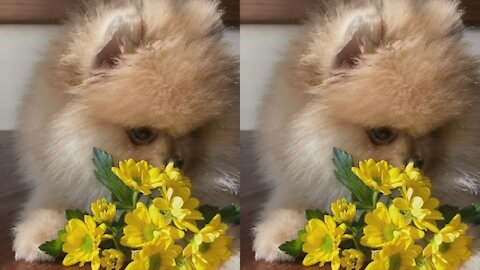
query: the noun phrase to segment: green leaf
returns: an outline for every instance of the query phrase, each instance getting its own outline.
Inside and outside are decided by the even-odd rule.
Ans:
[[[365,209],[371,209],[375,208],[374,201],[374,191],[367,186],[352,172],[351,168],[355,166],[353,160],[352,156],[340,149],[334,147],[333,154],[333,162],[336,169],[335,171],[335,175],[338,181],[348,189],[352,194],[352,200],[359,203],[358,205],[362,207],[368,207]]]
[[[71,210],[73,209],[69,209],[65,211],[66,218],[67,220],[76,219],[78,219],[83,220],[84,218],[85,213],[77,209]]]
[[[222,222],[231,224],[236,225],[240,225],[240,205],[238,204],[232,204],[232,205],[225,207],[224,208],[220,210],[220,213],[222,218]]]
[[[203,220],[197,221],[197,227],[200,229],[206,226],[213,218],[217,214],[221,214],[222,222],[236,225],[240,225],[240,204],[233,204],[228,206],[221,209],[217,207],[209,205],[204,205],[200,206],[198,210],[203,214],[204,218]]]
[[[323,219],[326,214],[325,212],[315,209],[307,209],[305,213],[306,217],[307,220],[316,219],[318,219],[323,220]]]
[[[134,191],[127,186],[112,172],[111,168],[115,166],[111,155],[100,149],[94,147],[93,152],[93,158],[92,160],[95,167],[96,168],[94,172],[96,177],[99,182],[103,185],[112,193],[111,197],[113,201],[118,201],[120,206],[132,205],[130,206],[135,207],[133,201],[133,197]]]
[[[197,221],[197,226],[200,230],[201,229],[212,220],[214,216],[220,212],[219,208],[214,206],[208,205],[201,205],[198,210],[203,214],[204,218],[205,219]]]
[[[354,239],[346,239],[348,240],[344,240],[340,243],[339,247],[343,250],[348,249],[355,248],[355,244],[353,240]]]
[[[66,234],[65,229],[63,229],[58,231],[56,239],[50,241],[46,241],[46,242],[39,246],[39,249],[45,253],[53,257],[57,261],[61,261],[65,255],[62,248],[63,246],[63,242],[61,241],[61,237],[65,232]]]
[[[289,241],[286,242],[279,246],[279,249],[285,253],[293,257],[297,261],[298,261],[302,260],[305,255],[302,248],[303,247],[303,243],[301,240],[301,236],[305,233],[306,233],[305,229],[301,229],[303,230],[298,231],[297,238],[293,240]]]
[[[439,211],[443,214],[444,219],[442,220],[437,221],[437,226],[440,228],[444,228],[446,224],[450,222],[456,214],[460,211],[458,207],[453,206],[449,205],[443,205],[439,207]],[[462,218],[463,220],[463,216],[462,214]]]
[[[473,205],[464,208],[460,210],[460,213],[462,217],[462,222],[471,224],[476,225],[480,225],[480,204],[471,204]]]

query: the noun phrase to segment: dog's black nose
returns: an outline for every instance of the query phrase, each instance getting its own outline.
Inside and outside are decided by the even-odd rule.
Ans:
[[[422,168],[424,164],[424,160],[420,157],[416,155],[417,156],[413,156],[406,161],[406,165],[407,164],[411,162],[415,163],[414,164],[414,167],[421,169]]]
[[[184,160],[179,156],[174,156],[170,157],[167,161],[167,164],[171,162],[175,163],[174,164],[174,167],[181,169],[182,168],[184,164]]]

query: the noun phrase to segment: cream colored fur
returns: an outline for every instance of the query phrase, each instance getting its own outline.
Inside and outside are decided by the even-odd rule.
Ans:
[[[304,28],[303,38],[294,44],[286,59],[280,64],[269,91],[265,97],[259,120],[256,145],[259,156],[259,168],[272,192],[254,229],[255,238],[253,247],[257,258],[269,261],[291,260],[277,248],[280,244],[295,237],[297,230],[306,222],[303,213],[306,208],[328,209],[333,200],[346,195],[346,191],[335,179],[331,160],[333,147],[339,147],[351,153],[356,160],[370,158],[387,160],[400,167],[410,157],[417,154],[425,159],[425,174],[432,178],[434,193],[443,203],[463,206],[480,201],[480,115],[478,66],[461,41],[463,30],[457,1],[439,0],[393,0],[373,1],[351,1],[351,5],[340,1],[333,7],[329,1],[325,12],[315,15]],[[377,127],[390,127],[398,132],[396,139],[388,145],[373,145],[365,131]],[[473,257],[462,269],[477,270],[480,254],[476,249]]]
[[[68,208],[88,209],[93,200],[106,195],[106,191],[94,178],[91,158],[93,146],[110,152],[116,160],[130,158],[147,160],[155,165],[162,165],[171,155],[181,155],[185,161],[185,172],[192,180],[193,192],[203,203],[224,206],[238,201],[239,173],[238,163],[239,153],[238,133],[239,117],[238,62],[231,54],[228,47],[222,40],[223,29],[217,2],[206,0],[177,1],[173,0],[123,1],[95,1],[80,14],[73,14],[64,32],[64,38],[56,42],[49,54],[39,66],[20,111],[16,134],[16,147],[19,159],[18,165],[24,181],[32,188],[31,195],[14,228],[14,249],[16,258],[28,261],[51,260],[37,248],[40,244],[54,237],[56,231],[65,223],[64,210]],[[148,145],[133,145],[125,131],[136,127],[149,127],[158,131],[156,139]],[[239,249],[238,228],[233,228],[231,232],[236,238],[234,249],[235,255],[222,269],[239,269]]]

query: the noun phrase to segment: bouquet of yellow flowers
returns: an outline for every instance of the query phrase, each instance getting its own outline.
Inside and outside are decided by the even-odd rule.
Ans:
[[[200,206],[200,201],[191,196],[191,186],[189,178],[185,176],[171,163],[162,168],[153,166],[144,161],[136,162],[131,159],[119,162],[118,167],[114,166],[112,156],[99,149],[94,149],[93,161],[97,180],[111,192],[110,198],[101,198],[91,204],[91,214],[77,210],[66,210],[67,225],[59,231],[57,239],[46,242],[38,248],[62,262],[66,266],[90,263],[93,270],[101,269],[114,270],[124,269],[131,270],[166,269],[199,270],[215,269],[232,255],[229,246],[232,240],[226,233],[228,228],[224,222],[239,225],[239,205],[234,205],[221,209],[206,205]]]
[[[470,245],[472,240],[467,234],[468,224],[480,225],[480,203],[461,209],[447,205],[441,205],[439,200],[431,196],[431,183],[429,178],[425,176],[411,163],[404,168],[397,168],[384,161],[377,162],[371,159],[359,162],[358,167],[354,165],[352,157],[342,150],[334,149],[333,161],[336,168],[335,174],[338,181],[350,191],[350,198],[342,198],[332,203],[330,213],[310,209],[306,211],[307,224],[305,228],[299,231],[297,239],[286,242],[280,246],[281,250],[301,261],[306,266],[330,263],[333,270],[341,269],[354,270],[371,270],[386,269],[390,270],[411,269],[429,270],[442,269],[455,269],[471,256]]]

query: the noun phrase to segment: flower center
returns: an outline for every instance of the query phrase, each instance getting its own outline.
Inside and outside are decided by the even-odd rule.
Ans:
[[[115,269],[119,268],[119,263],[118,258],[113,257],[108,260],[110,261],[107,261],[107,265],[113,269]]]
[[[141,177],[135,176],[131,178],[136,182],[136,183],[140,185],[142,182]]]
[[[416,260],[416,264],[421,267],[426,265],[426,259],[424,258],[417,258]]]
[[[93,242],[92,238],[88,235],[87,234],[83,240],[82,247],[81,247],[83,251],[88,252],[92,252],[93,250]]]
[[[394,236],[394,232],[396,231],[396,227],[390,224],[385,226],[383,232],[385,240],[389,241],[393,240]]]
[[[148,224],[150,225],[146,225],[143,230],[143,235],[145,240],[149,241],[153,240],[154,236],[154,231],[155,233],[156,229],[153,225]]]
[[[207,252],[208,251],[210,247],[210,243],[202,243],[199,247],[199,251],[203,253]]]
[[[185,266],[186,264],[186,259],[182,258],[180,258],[176,260],[177,265],[180,266]]]
[[[381,185],[382,184],[381,177],[377,176],[373,176],[375,177],[372,177],[375,182],[379,185]]]
[[[442,243],[439,247],[439,251],[443,253],[447,252],[449,249],[451,244],[449,243]]]
[[[396,270],[400,269],[401,262],[401,258],[400,255],[396,254],[397,255],[391,256],[389,262],[389,266],[388,270]]]
[[[323,240],[323,242],[321,246],[323,251],[326,252],[332,252],[333,250],[333,239],[328,235],[326,235]]]
[[[161,259],[160,255],[156,254],[158,255],[154,255],[150,257],[149,258],[149,266],[148,270],[159,270],[161,265]]]
[[[348,262],[347,263],[348,266],[352,268],[357,267],[358,259],[359,258],[352,257],[354,258],[349,258]]]

